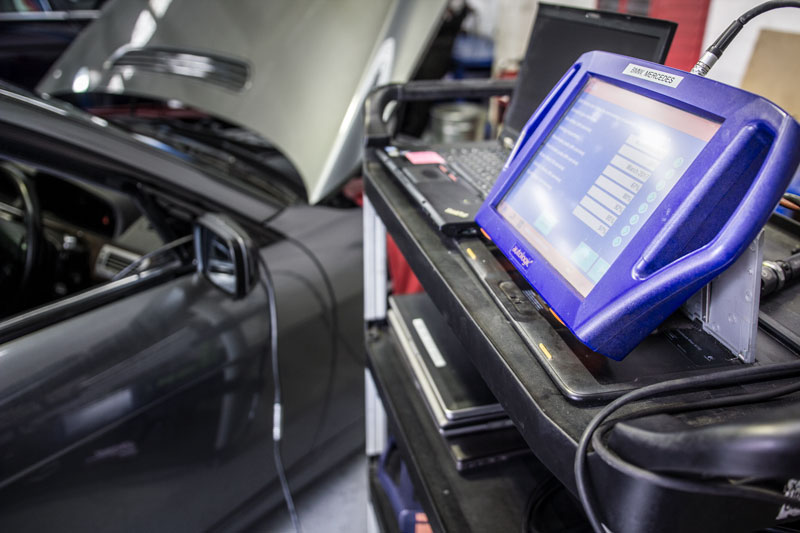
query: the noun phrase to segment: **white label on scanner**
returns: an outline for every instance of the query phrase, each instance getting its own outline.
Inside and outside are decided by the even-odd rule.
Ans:
[[[414,318],[412,323],[431,360],[438,369],[446,366],[446,362],[443,357],[431,335],[423,319],[419,318]]]
[[[663,85],[676,88],[684,78],[684,77],[653,69],[648,68],[631,63],[623,70],[623,74],[654,82]]]

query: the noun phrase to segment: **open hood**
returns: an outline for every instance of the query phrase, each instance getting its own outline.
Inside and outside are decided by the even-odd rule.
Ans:
[[[295,165],[304,182],[310,203],[316,203],[338,187],[356,168],[362,154],[363,102],[370,89],[383,83],[408,81],[437,28],[447,0],[115,0],[105,5],[100,18],[88,27],[53,66],[36,89],[41,93],[57,96],[67,93],[102,92],[177,101],[257,132],[277,148]]]

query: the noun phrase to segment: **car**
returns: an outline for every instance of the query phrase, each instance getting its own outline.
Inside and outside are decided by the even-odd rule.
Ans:
[[[316,95],[328,103],[294,114],[262,110],[294,103],[294,93],[312,89],[296,75],[285,87],[259,83],[286,68],[285,49],[273,49],[274,62],[255,43],[259,33],[284,32],[285,39],[302,39],[273,19],[278,3],[109,1],[99,19],[87,28],[39,86],[41,96],[0,85],[0,331],[0,521],[3,531],[239,531],[283,503],[279,467],[284,467],[293,493],[363,446],[363,303],[361,210],[341,192],[360,156],[358,111],[369,87],[383,79],[407,80],[438,19],[444,2],[379,0],[369,3],[283,2],[283,19],[297,22],[294,31],[312,35],[314,27],[340,24],[361,5],[373,34],[348,50],[377,60],[339,71],[338,90]],[[171,30],[190,13],[216,10],[215,31],[224,36],[248,18],[250,34],[237,36],[260,53],[247,61],[246,92],[235,93],[203,77],[109,63],[108,74],[88,60],[71,72],[68,67],[99,34],[129,18],[134,4],[138,7],[127,29],[141,27],[142,12]],[[167,46],[156,30],[137,49],[148,55],[148,45],[210,57],[209,47]],[[336,46],[338,31],[301,49],[306,58]],[[130,91],[106,90],[123,71]],[[58,98],[86,104],[103,116],[87,113]],[[243,110],[214,107],[212,94],[226,107],[238,99]],[[324,107],[334,116],[303,123]],[[288,121],[259,123],[255,115]],[[71,81],[60,91],[58,79]]]
[[[74,39],[88,24],[99,16],[99,10],[105,0],[0,0],[0,80],[31,90]]]

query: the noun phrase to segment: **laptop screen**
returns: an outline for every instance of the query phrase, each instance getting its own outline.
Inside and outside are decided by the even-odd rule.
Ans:
[[[666,57],[676,26],[673,22],[614,13],[565,7],[539,3],[537,15],[529,40],[528,47],[519,75],[517,86],[505,119],[504,136],[510,136],[515,140],[527,121],[547,95],[573,63],[586,51],[601,50],[661,63]]]

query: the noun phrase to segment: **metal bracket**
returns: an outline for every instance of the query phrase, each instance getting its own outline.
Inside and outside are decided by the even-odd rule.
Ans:
[[[735,263],[688,300],[681,309],[691,318],[700,320],[704,330],[715,338],[745,363],[755,363],[760,296],[761,266],[763,258],[764,234],[763,229],[758,237],[751,243],[742,255]]]
[[[365,450],[367,456],[376,456],[381,454],[386,448],[388,441],[388,427],[386,413],[369,370],[365,368],[365,421],[366,435]]]
[[[364,273],[364,319],[368,322],[385,320],[387,312],[387,296],[388,292],[387,273],[386,229],[367,197],[364,195],[363,214],[363,221],[364,253],[363,257]]]

